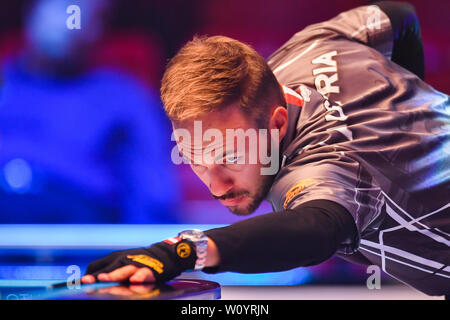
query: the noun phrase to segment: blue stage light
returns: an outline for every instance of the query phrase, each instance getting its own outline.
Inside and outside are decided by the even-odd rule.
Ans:
[[[32,171],[30,166],[26,160],[18,158],[9,161],[3,168],[5,179],[10,189],[15,192],[19,193],[23,193],[27,192],[30,188],[32,183]]]

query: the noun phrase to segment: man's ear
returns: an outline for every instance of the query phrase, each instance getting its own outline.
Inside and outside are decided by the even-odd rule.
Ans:
[[[276,129],[280,130],[279,131],[279,142],[280,144],[282,140],[286,134],[288,126],[288,113],[286,108],[281,106],[276,106],[272,109],[271,116],[269,122],[269,130]]]

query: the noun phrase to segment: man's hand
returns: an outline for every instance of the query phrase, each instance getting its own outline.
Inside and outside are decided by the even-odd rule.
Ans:
[[[189,239],[182,240],[178,238],[170,238],[172,239],[155,244],[148,248],[143,248],[128,250],[116,251],[101,259],[95,261],[89,264],[85,276],[81,278],[82,283],[92,283],[98,280],[105,282],[129,281],[133,283],[154,282],[164,282],[173,279],[184,271],[194,268],[197,257],[194,244]]]

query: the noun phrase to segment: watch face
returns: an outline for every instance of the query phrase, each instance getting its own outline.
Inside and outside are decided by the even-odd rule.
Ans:
[[[187,230],[180,233],[182,236],[190,239],[195,241],[206,240],[206,237],[202,231],[198,230]]]
[[[194,242],[197,248],[198,249],[202,249],[206,247],[207,247],[207,240],[208,240],[206,236],[202,231],[194,229],[195,230],[186,230],[180,233],[181,237],[189,239]]]

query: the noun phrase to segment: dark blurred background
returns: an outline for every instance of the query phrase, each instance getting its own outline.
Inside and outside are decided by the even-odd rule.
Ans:
[[[308,25],[328,19],[343,11],[374,2],[359,0],[323,1],[285,0],[281,1],[233,0],[213,1],[151,0],[35,0],[0,1],[0,224],[226,224],[242,219],[233,215],[211,198],[206,189],[186,165],[174,166],[169,157],[174,144],[170,140],[171,131],[170,124],[164,115],[159,96],[160,80],[166,64],[182,45],[196,34],[225,35],[247,42],[266,58],[295,33]],[[438,90],[448,94],[450,90],[450,0],[413,1],[421,25],[426,61],[426,81]],[[333,259],[317,267],[291,274],[292,278],[281,282],[277,277],[274,283],[297,284],[307,280],[325,283],[358,281],[367,276],[364,269]],[[66,25],[67,7],[74,4],[81,8],[81,29],[69,30]],[[126,232],[119,239],[115,231],[111,231],[110,239],[126,244]],[[19,251],[8,263],[15,264],[24,256]],[[270,206],[264,203],[256,214],[270,212]],[[0,278],[12,278],[11,274],[5,268]],[[22,279],[29,271],[16,277]]]

